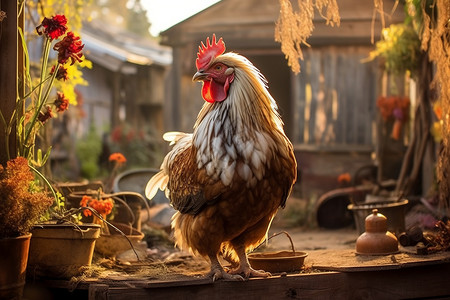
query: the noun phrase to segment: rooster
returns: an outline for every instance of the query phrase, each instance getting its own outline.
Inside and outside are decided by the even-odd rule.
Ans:
[[[198,115],[192,134],[176,132],[167,133],[162,137],[174,145],[163,161],[160,172],[151,178],[146,187],[146,196],[150,199],[155,195],[158,189],[164,190],[172,205],[177,210],[172,219],[172,227],[176,244],[181,248],[210,259],[211,267],[210,275],[214,281],[218,279],[243,280],[251,277],[268,277],[271,273],[251,268],[246,254],[264,241],[272,221],[279,208],[284,207],[287,199],[296,180],[297,166],[292,145],[283,130],[283,123],[277,109],[277,104],[268,91],[265,78],[251,62],[241,55],[231,52],[225,53],[225,45],[221,37],[217,42],[214,34],[211,43],[208,36],[206,46],[201,42],[196,61],[197,72],[193,75],[193,81],[202,81],[202,97],[206,101]],[[222,255],[235,263],[236,267],[225,271],[218,258]]]

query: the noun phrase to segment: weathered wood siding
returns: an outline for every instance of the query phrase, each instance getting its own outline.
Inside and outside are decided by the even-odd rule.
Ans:
[[[309,49],[305,52],[305,59],[301,63],[301,73],[293,78],[293,118],[292,139],[295,144],[305,144],[325,147],[348,146],[373,146],[374,117],[376,112],[376,68],[374,62],[362,63],[361,61],[367,57],[371,48],[364,46],[328,46],[326,47],[316,47],[313,51]]]

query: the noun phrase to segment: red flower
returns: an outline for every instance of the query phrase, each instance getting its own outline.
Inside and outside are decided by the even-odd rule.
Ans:
[[[63,93],[59,92],[57,92],[57,98],[54,102],[55,107],[58,112],[63,112],[68,109],[69,104],[69,100],[66,98],[65,97]]]
[[[135,134],[134,130],[130,130],[127,134],[126,138],[129,142],[133,140],[135,136]]]
[[[84,46],[79,36],[75,36],[73,32],[68,32],[66,36],[63,39],[63,40],[55,44],[53,48],[54,50],[58,51],[58,62],[61,64],[65,64],[70,57],[72,61],[71,64],[72,66],[76,61],[81,62],[83,54],[81,52]]]
[[[68,78],[68,74],[67,70],[64,66],[60,66],[55,77],[58,80],[62,80],[66,81]],[[53,66],[50,72],[50,75],[53,75],[56,66]]]
[[[44,34],[51,39],[56,39],[63,35],[64,35],[67,30],[67,20],[65,16],[63,15],[55,15],[50,19],[45,17],[40,25],[36,27],[36,32],[40,35]]]
[[[126,158],[125,157],[122,153],[118,153],[118,152],[116,153],[112,153],[109,157],[109,161],[111,162],[115,162],[120,165],[125,163],[126,162]]]
[[[120,142],[120,141],[122,137],[122,131],[121,127],[117,126],[119,127],[114,128],[111,134],[111,138],[113,142]]]
[[[41,112],[40,113],[38,117],[38,120],[43,124],[53,117],[52,111],[50,106],[48,106],[46,107],[46,111],[45,113]]]

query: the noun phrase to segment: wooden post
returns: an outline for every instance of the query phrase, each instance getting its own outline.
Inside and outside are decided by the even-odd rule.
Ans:
[[[18,18],[18,5],[17,1],[5,0],[0,0],[0,10],[6,13],[6,17],[0,22],[0,108],[7,122],[10,120],[16,104],[16,98],[18,78],[23,74],[23,55],[18,56],[18,53],[23,53],[20,40],[18,36],[18,28],[20,25],[23,29],[23,13]],[[7,159],[5,127],[0,123],[0,163],[5,164]],[[17,152],[17,147],[15,131],[13,127],[9,140],[9,151],[11,158],[16,156]],[[18,66],[21,66],[21,72],[19,73]]]
[[[119,112],[120,108],[121,92],[121,79],[120,68],[119,70],[113,73],[112,76],[112,86],[113,93],[112,97],[111,118],[111,129],[113,129],[118,125],[120,124]]]

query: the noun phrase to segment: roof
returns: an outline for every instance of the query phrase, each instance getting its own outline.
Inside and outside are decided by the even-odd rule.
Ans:
[[[229,45],[234,44],[247,48],[279,48],[279,44],[274,41],[274,34],[275,24],[279,16],[280,8],[279,0],[222,0],[213,5],[173,26],[161,33],[162,44],[174,46],[204,39],[214,33],[219,36],[223,36]],[[374,8],[372,1],[348,0],[342,0],[338,2],[341,21],[340,27],[333,27],[326,25],[326,22],[315,9],[314,24],[315,28],[307,43],[312,45],[327,44],[371,44],[372,30],[378,36],[381,30],[379,15],[373,25],[372,20]],[[392,18],[386,15],[386,23],[403,22],[403,11],[400,4]],[[389,12],[395,0],[388,0],[383,7]]]
[[[118,29],[105,26],[97,22],[91,22],[84,25],[81,33],[85,47],[85,54],[87,58],[100,65],[112,71],[120,71],[126,74],[135,74],[137,65],[146,66],[156,65],[159,66],[169,66],[172,62],[172,53],[171,48],[159,45],[157,41],[140,37],[129,32]]]

